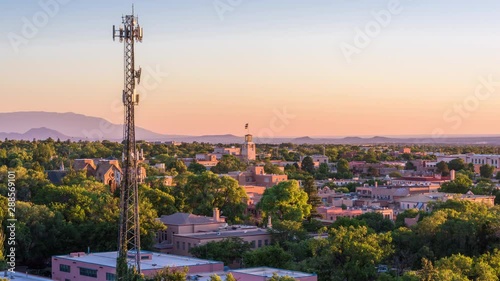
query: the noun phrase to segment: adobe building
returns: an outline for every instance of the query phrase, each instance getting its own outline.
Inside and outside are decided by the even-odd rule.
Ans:
[[[204,166],[207,170],[216,165],[221,160],[224,155],[231,155],[236,157],[245,162],[248,162],[256,160],[256,146],[253,141],[253,137],[251,134],[247,134],[244,139],[244,143],[239,147],[231,146],[233,147],[221,147],[219,146],[215,147],[212,153],[196,154],[194,158],[184,158],[180,159],[187,166],[195,162]]]
[[[144,251],[141,254],[141,273],[148,277],[152,276],[158,271],[168,267],[173,270],[182,270],[187,266],[188,272],[187,280],[210,280],[210,276],[216,274],[221,277],[227,276],[228,273],[232,274],[235,279],[241,281],[265,281],[274,275],[281,277],[288,276],[300,281],[317,281],[317,275],[308,273],[274,268],[264,267],[249,268],[224,271],[224,265],[222,262],[206,260],[195,258]],[[52,257],[52,280],[64,281],[68,280],[89,281],[112,281],[116,280],[116,263],[118,252],[113,252],[94,253],[86,254],[82,252],[72,253],[68,255],[60,255]],[[14,276],[15,280],[38,281],[45,281],[49,279],[16,273]]]
[[[167,253],[171,253],[174,245],[174,234],[185,234],[201,232],[207,232],[216,231],[220,228],[225,227],[227,224],[224,217],[220,217],[220,212],[218,209],[214,209],[212,217],[201,216],[187,213],[177,213],[170,215],[163,215],[158,220],[164,224],[168,229],[159,231],[157,235],[157,243],[155,246],[156,249]]]
[[[328,164],[329,162],[329,160],[327,156],[319,154],[309,155],[313,161],[315,169],[316,168],[317,168],[323,163]],[[300,161],[301,163],[304,159],[305,158],[309,156],[302,156],[300,157]]]
[[[372,212],[379,213],[386,219],[395,220],[393,209],[380,207],[368,207],[365,206],[361,207],[347,207],[345,210],[340,207],[318,207],[317,210],[321,216],[323,221],[328,221],[333,222],[342,217],[353,218],[363,214]]]
[[[370,186],[356,187],[356,192],[360,197],[381,200],[392,201],[409,196],[414,195],[435,192],[441,187],[437,184],[430,184],[414,185],[401,185],[379,186],[377,184],[374,186]]]
[[[220,229],[216,231],[208,232],[203,232],[184,234],[174,234],[174,244],[171,253],[176,255],[191,256],[189,250],[194,247],[203,245],[210,242],[217,242],[227,238],[235,237],[240,238],[244,241],[250,243],[252,249],[257,249],[271,244],[271,235],[267,229],[258,228],[254,226],[228,226],[228,227]]]
[[[465,200],[485,204],[490,207],[494,206],[495,196],[485,195],[475,195],[470,191],[465,194],[444,193],[440,192],[420,194],[403,198],[398,199],[397,201],[399,204],[401,210],[414,209],[425,211],[431,211],[428,205],[431,202],[435,202],[439,201],[444,202],[451,199],[460,200]]]
[[[157,235],[157,242],[155,245],[155,249],[163,253],[187,256],[191,256],[189,250],[194,247],[214,241],[220,241],[226,238],[234,237],[238,237],[251,244],[253,249],[255,249],[271,244],[271,236],[267,230],[253,226],[238,225],[230,226],[225,222],[225,218],[221,217],[218,209],[214,209],[212,217],[202,216],[184,213],[177,213],[167,216],[163,216],[158,219],[168,228],[165,230],[159,231]]]
[[[73,163],[72,167],[75,171],[79,171],[83,170],[87,172],[87,176],[93,176],[99,181],[109,186],[111,191],[114,192],[119,186],[121,182],[123,173],[118,160],[114,159],[75,159]],[[143,183],[146,177],[146,171],[144,167],[139,166],[137,169],[137,175],[138,183]],[[142,149],[139,155],[139,163],[144,161]]]
[[[64,281],[68,280],[89,281],[105,281],[116,280],[116,265],[118,254],[117,250],[112,252],[91,253],[87,254],[82,252],[72,253],[68,255],[60,255],[52,257],[52,280]],[[141,273],[147,276],[152,276],[158,271],[167,267],[176,270],[183,270],[184,266],[188,268],[188,274],[223,271],[225,265],[221,262],[206,260],[189,257],[171,255],[146,251],[141,251]],[[136,254],[130,253],[131,258]]]
[[[448,162],[455,159],[462,159],[466,164],[470,164],[474,165],[475,173],[480,173],[480,166],[487,164],[494,167],[495,169],[494,171],[495,173],[500,171],[500,155],[496,154],[478,154],[470,153],[468,154],[444,155],[437,155],[437,162],[443,161]]]
[[[229,172],[227,175],[233,178],[238,181],[239,185],[243,186],[250,185],[254,186],[271,187],[279,183],[280,182],[288,180],[288,176],[286,174],[282,175],[274,174],[266,174],[263,166],[251,166],[245,172],[237,171],[233,172]]]

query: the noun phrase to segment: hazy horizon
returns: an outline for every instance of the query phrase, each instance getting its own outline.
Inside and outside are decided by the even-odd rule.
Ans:
[[[365,138],[381,137],[392,138],[425,138],[432,137],[432,135],[426,135],[422,134],[418,135],[368,135],[355,134],[351,135],[276,135],[269,138],[298,138],[309,137],[317,139],[324,138],[333,138],[331,139],[342,138],[354,137]],[[500,134],[451,134],[447,135],[443,135],[440,137],[465,137],[463,138],[472,137],[500,137]],[[27,112],[31,113],[35,112],[36,113],[40,112],[43,113],[56,113],[63,114],[67,113],[86,116],[86,117],[90,117],[101,118],[109,122],[110,121],[105,118],[97,116],[92,116],[86,115],[82,113],[72,112],[57,112],[35,111],[17,111],[15,112],[0,112],[0,114],[19,113]],[[207,134],[210,135],[230,135],[239,136],[243,137],[247,132],[243,134],[238,134],[227,131],[229,132],[218,134]],[[2,131],[0,128],[0,133],[24,133],[30,130]],[[168,135],[173,135],[182,136],[182,134],[178,134],[174,133],[168,133]],[[121,123],[115,123],[111,122],[116,125],[124,125]],[[57,127],[52,127],[50,128],[57,131]],[[193,134],[194,135],[184,135],[187,136],[202,136]],[[160,133],[153,130],[149,130],[155,133]],[[37,127],[33,127],[32,129],[37,129]],[[250,131],[249,133],[254,134]]]
[[[457,135],[500,135],[495,125],[499,123],[500,82],[500,39],[498,35],[500,2],[490,0],[478,3],[462,0],[458,1],[400,0],[398,12],[390,15],[390,21],[348,60],[342,51],[346,44],[353,45],[358,30],[376,22],[376,14],[386,11],[391,0],[353,1],[244,0],[221,15],[214,6],[215,1],[135,1],[135,10],[144,29],[144,42],[136,44],[136,65],[143,68],[142,100],[136,111],[136,125],[161,134],[196,135],[245,134],[244,125],[249,122],[252,133],[284,137],[406,136]],[[22,44],[13,47],[12,34],[21,35],[24,23],[42,10],[37,1],[13,1],[2,1],[0,6],[5,12],[0,21],[4,31],[0,40],[0,51],[5,54],[0,72],[4,94],[0,112],[26,111],[73,112],[103,118],[113,123],[121,123],[123,119],[121,96],[123,85],[123,46],[111,38],[112,25],[121,25],[121,15],[130,12],[132,1],[69,1],[48,17],[48,22]],[[478,100],[476,90],[481,86],[484,91]],[[493,81],[487,87],[485,80]]]

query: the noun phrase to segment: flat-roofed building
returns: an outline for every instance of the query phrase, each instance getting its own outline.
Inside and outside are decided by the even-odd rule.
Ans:
[[[496,172],[500,171],[500,155],[496,154],[476,154],[470,153],[468,154],[444,155],[437,155],[437,161],[440,162],[440,161],[449,162],[455,159],[462,159],[467,164],[473,164],[476,173],[480,173],[480,167],[487,164],[494,167]]]
[[[278,174],[266,174],[263,166],[251,166],[244,172],[238,171],[234,172],[230,172],[226,175],[231,177],[238,181],[239,185],[243,186],[250,185],[255,186],[272,187],[280,182],[288,180],[288,176],[285,174],[282,175]]]
[[[432,192],[436,192],[440,186],[436,184],[431,184],[427,185],[416,185],[406,186],[402,185],[392,186],[370,186],[356,187],[356,192],[360,197],[381,200],[393,201],[402,198],[413,195],[422,194]]]
[[[400,204],[400,209],[404,210],[411,209],[416,209],[426,211],[430,211],[428,204],[431,202],[441,201],[444,202],[451,199],[472,201],[473,202],[485,204],[491,207],[494,203],[495,196],[483,195],[475,195],[470,191],[465,194],[443,193],[442,192],[421,194],[407,197],[396,200]]]
[[[318,168],[319,166],[319,165],[323,163],[328,164],[329,162],[328,156],[323,155],[319,154],[309,155],[313,161],[315,167]],[[302,162],[305,157],[308,157],[306,156],[301,156],[300,158],[300,162]]]
[[[101,281],[116,280],[116,265],[118,253],[114,251],[112,252],[107,252],[86,254],[82,252],[74,253],[67,255],[58,255],[52,257],[52,279],[55,280]],[[205,272],[215,272],[224,270],[224,264],[220,262],[182,256],[178,256],[160,253],[145,251],[141,251],[141,272],[146,276],[151,276],[161,269],[168,267],[172,269],[182,270],[184,267],[188,267],[188,273],[191,274]],[[131,252],[131,256],[136,255]]]
[[[317,209],[318,213],[322,216],[322,220],[334,222],[339,218],[344,217],[353,218],[363,214],[373,212],[380,213],[384,218],[392,220],[394,219],[394,212],[391,208],[375,207],[370,207],[364,206],[362,207],[348,207],[344,209],[340,207],[318,207]]]
[[[301,272],[281,269],[272,268],[268,267],[258,267],[254,268],[251,268],[232,270],[230,272],[235,278],[236,280],[247,281],[264,281],[268,280],[275,275],[281,277],[288,276],[300,281],[317,281],[317,275],[315,274]]]

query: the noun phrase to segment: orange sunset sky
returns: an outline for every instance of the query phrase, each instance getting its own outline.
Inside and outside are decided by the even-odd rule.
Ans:
[[[144,31],[144,42],[136,44],[136,64],[143,67],[144,85],[137,90],[143,96],[136,115],[136,125],[161,133],[197,135],[208,134],[244,134],[244,123],[249,123],[253,134],[270,127],[276,136],[429,135],[438,128],[446,134],[500,134],[500,42],[498,13],[500,2],[496,1],[399,1],[400,12],[392,15],[389,23],[348,61],[341,50],[345,44],[353,45],[357,32],[376,20],[373,14],[387,9],[389,1],[374,0],[344,1],[245,1],[220,15],[212,1],[135,1],[135,8]],[[0,112],[27,111],[73,112],[104,118],[115,123],[122,123],[121,92],[123,85],[123,46],[111,38],[111,26],[121,24],[121,15],[130,11],[131,1],[72,1],[63,5],[34,36],[18,46],[12,45],[12,33],[22,36],[23,18],[30,20],[41,8],[37,1],[2,1],[1,7],[7,15],[0,19],[3,29],[0,41],[2,98]],[[293,116],[285,123],[276,120],[276,112],[284,110]],[[482,79],[491,80],[490,87],[483,86],[481,99],[474,92],[483,84]],[[164,73],[155,78],[154,69]],[[463,106],[464,112],[456,111]]]

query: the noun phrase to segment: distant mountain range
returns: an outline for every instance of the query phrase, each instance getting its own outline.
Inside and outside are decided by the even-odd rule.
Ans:
[[[0,113],[0,139],[13,139],[20,140],[45,139],[49,138],[64,140],[103,140],[120,141],[123,136],[123,126],[119,124],[114,124],[102,118],[86,116],[81,114],[71,113],[37,112],[29,111],[24,112]],[[258,143],[271,143],[276,144],[280,143],[309,144],[415,144],[433,143],[438,144],[467,144],[500,145],[500,136],[479,137],[475,136],[467,137],[461,137],[451,136],[434,139],[430,137],[417,137],[413,138],[376,136],[369,138],[354,137],[336,138],[314,138],[306,136],[297,138],[289,138],[283,137],[259,139],[254,135],[254,141]],[[194,136],[161,134],[136,126],[136,136],[138,140],[157,141],[171,141],[221,143],[225,144],[232,143],[243,143],[243,136],[228,135],[212,135]]]

